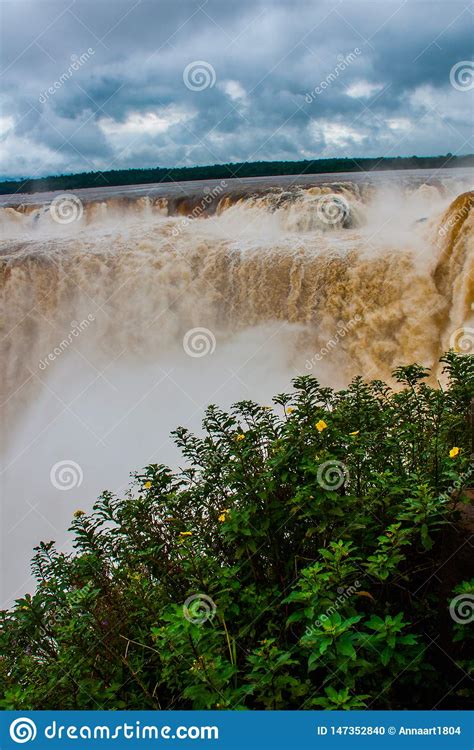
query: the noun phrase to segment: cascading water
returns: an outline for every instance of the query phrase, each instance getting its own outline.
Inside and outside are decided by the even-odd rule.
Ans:
[[[3,602],[24,591],[31,548],[41,539],[62,539],[73,510],[88,507],[101,489],[122,490],[129,472],[150,462],[178,462],[167,434],[180,423],[197,429],[204,406],[213,401],[225,405],[242,398],[266,399],[289,386],[291,376],[309,372],[330,386],[342,386],[356,373],[368,378],[389,378],[393,366],[414,361],[433,367],[441,353],[451,346],[468,352],[474,338],[474,298],[473,195],[463,174],[410,184],[345,182],[305,187],[271,186],[257,190],[207,188],[186,197],[106,197],[66,206],[75,220],[55,216],[50,206],[31,202],[1,209],[2,327],[3,476]],[[68,469],[72,474],[72,488],[66,490]]]

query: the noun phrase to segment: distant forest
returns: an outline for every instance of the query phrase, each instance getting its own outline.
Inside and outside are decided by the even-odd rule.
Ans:
[[[29,193],[86,188],[198,180],[214,180],[266,176],[392,170],[441,168],[474,166],[474,155],[455,156],[449,153],[445,156],[378,158],[337,158],[299,161],[247,162],[204,166],[167,168],[161,167],[137,169],[102,171],[44,177],[36,179],[9,180],[0,182],[0,194],[21,193]]]

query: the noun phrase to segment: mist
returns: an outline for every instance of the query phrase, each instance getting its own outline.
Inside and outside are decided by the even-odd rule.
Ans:
[[[199,201],[180,207],[160,197],[124,202],[112,197],[91,203],[76,197],[58,208],[73,220],[57,221],[48,206],[30,204],[2,210],[0,218],[7,239],[3,242],[3,316],[8,333],[2,344],[6,439],[2,452],[3,501],[2,606],[33,588],[28,566],[34,545],[54,538],[61,549],[69,550],[68,526],[76,509],[88,511],[103,489],[121,495],[130,488],[130,474],[151,463],[164,463],[178,469],[184,463],[169,434],[180,424],[198,433],[204,410],[211,402],[227,409],[235,401],[249,399],[270,405],[273,394],[290,389],[292,377],[308,373],[334,388],[344,387],[355,374],[387,379],[395,365],[416,361],[432,368],[443,351],[471,331],[473,290],[472,198],[461,197],[469,184],[462,173],[425,183],[367,186],[350,183],[267,189],[246,195],[218,194],[191,218],[190,211]]]

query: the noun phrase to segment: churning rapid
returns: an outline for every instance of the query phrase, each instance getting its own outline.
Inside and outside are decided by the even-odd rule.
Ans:
[[[323,351],[338,363],[334,376],[342,383],[356,373],[386,379],[394,365],[415,360],[431,366],[463,328],[471,325],[473,293],[472,193],[462,192],[461,180],[437,178],[434,184],[388,188],[346,183],[304,188],[270,189],[249,195],[227,192],[220,183],[193,198],[115,198],[83,204],[77,197],[66,194],[47,206],[24,205],[0,209],[2,232],[2,277],[4,345],[2,387],[9,393],[46,366],[44,360],[72,332],[75,349],[93,350],[95,346],[112,358],[124,351],[140,359],[155,359],[195,327],[209,328],[219,342],[255,326],[277,322],[295,325],[290,358],[297,371],[314,370],[314,356]],[[87,333],[79,338],[74,326],[87,327]]]
[[[474,250],[473,246],[474,198],[466,172],[446,170],[435,177],[418,173],[393,179],[300,180],[266,179],[259,184],[205,183],[184,194],[133,194],[87,197],[87,192],[54,197],[45,206],[35,199],[0,209],[2,233],[2,398],[7,438],[2,450],[5,466],[7,551],[27,547],[13,566],[5,557],[9,576],[3,598],[13,596],[26,577],[29,550],[41,538],[60,538],[77,503],[85,507],[104,486],[117,491],[126,481],[126,473],[149,462],[176,461],[167,441],[168,432],[180,423],[195,427],[208,400],[224,404],[243,398],[266,398],[287,387],[295,374],[311,373],[330,386],[342,386],[354,375],[386,379],[395,365],[416,361],[430,367],[449,346],[471,353],[474,333]],[[66,493],[52,469],[66,459],[73,463],[74,489]],[[27,532],[22,518],[30,518]]]

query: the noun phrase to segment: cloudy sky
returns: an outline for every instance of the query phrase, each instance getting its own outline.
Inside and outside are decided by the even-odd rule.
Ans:
[[[340,156],[421,155],[472,152],[473,93],[472,72],[473,6],[467,1],[408,0],[363,2],[356,0],[93,0],[0,0],[1,42],[0,176],[16,177],[117,168],[206,164],[250,160],[286,160]]]

